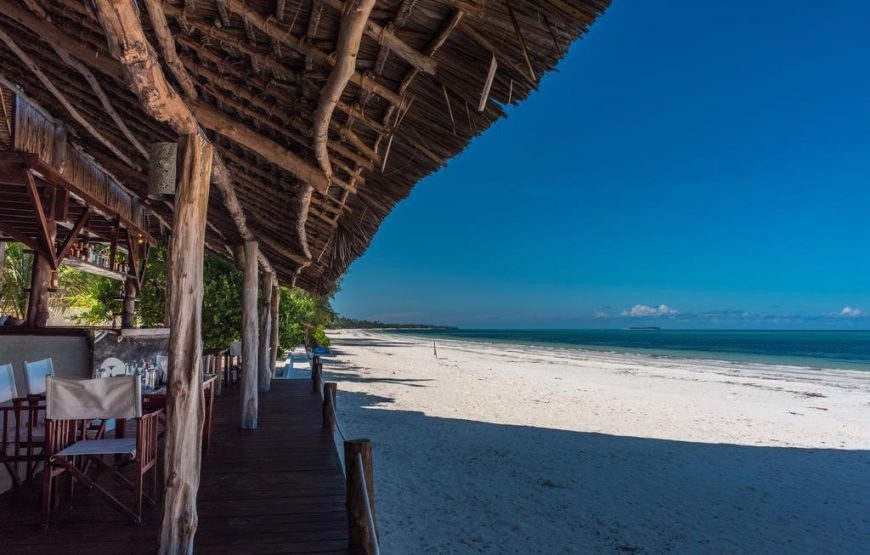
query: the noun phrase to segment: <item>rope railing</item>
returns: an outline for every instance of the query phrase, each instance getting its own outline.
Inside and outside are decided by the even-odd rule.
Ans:
[[[377,530],[371,508],[371,504],[368,491],[368,487],[365,475],[363,459],[361,454],[357,452],[357,466],[359,475],[362,485],[362,491],[368,524],[369,532],[372,539],[372,544],[374,552],[374,555],[380,555]]]
[[[342,465],[347,483],[348,508],[351,547],[362,548],[371,555],[380,555],[377,527],[372,500],[373,496],[369,489],[370,481],[366,479],[366,475],[372,475],[371,463],[372,455],[370,440],[349,440],[341,426],[336,409],[336,398],[337,384],[333,382],[324,382],[322,378],[322,363],[315,359],[312,364],[312,379],[315,391],[319,393],[323,404],[323,426],[333,433],[337,431],[345,447],[339,453],[339,459]]]

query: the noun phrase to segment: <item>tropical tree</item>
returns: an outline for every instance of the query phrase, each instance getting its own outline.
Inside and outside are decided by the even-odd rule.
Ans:
[[[2,269],[3,275],[3,287],[0,293],[0,310],[3,314],[22,319],[26,317],[28,298],[28,291],[30,284],[32,265],[32,255],[27,252],[21,243],[8,243],[6,250]]]

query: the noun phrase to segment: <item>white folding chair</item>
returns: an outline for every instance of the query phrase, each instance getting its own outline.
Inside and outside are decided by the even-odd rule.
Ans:
[[[101,494],[112,506],[128,516],[136,523],[141,522],[143,496],[151,505],[155,504],[157,485],[157,424],[159,411],[142,414],[141,383],[136,375],[110,378],[79,380],[48,377],[46,394],[47,416],[46,420],[47,432],[46,446],[47,462],[43,475],[43,527],[47,527],[53,502],[53,486],[56,478],[67,472],[77,481]],[[95,440],[88,437],[89,423],[97,419],[131,419],[137,419],[137,433],[135,438],[104,439],[100,433]],[[133,508],[123,503],[87,473],[90,464],[108,472],[114,480],[133,492]],[[150,471],[152,475],[151,496],[143,495],[144,477]],[[132,480],[121,474],[119,468],[130,464],[134,466]],[[112,456],[112,463],[107,462],[101,457]]]
[[[13,399],[18,397],[14,376],[14,372],[12,364],[4,364],[0,366],[0,405],[4,405],[11,402]]]
[[[25,362],[25,383],[28,395],[33,396],[44,395],[46,391],[46,378],[54,374],[53,362],[51,358],[48,358],[31,362]]]

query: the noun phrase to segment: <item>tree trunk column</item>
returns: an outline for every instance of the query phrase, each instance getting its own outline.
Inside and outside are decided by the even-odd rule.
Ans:
[[[185,135],[181,173],[174,205],[174,223],[170,249],[171,289],[174,293],[169,300],[170,331],[169,348],[169,382],[166,407],[167,426],[164,453],[165,497],[160,543],[160,554],[192,553],[194,537],[198,523],[196,500],[200,481],[202,430],[204,415],[204,399],[202,387],[202,369],[201,314],[202,309],[204,244],[213,149],[203,136]]]
[[[258,269],[257,265],[258,245],[255,241],[245,241],[243,255],[243,264],[244,274],[242,296],[242,364],[241,387],[241,428],[246,429],[256,429],[258,414],[258,322],[257,315]]]
[[[137,291],[135,284],[129,275],[124,282],[124,294],[121,325],[122,328],[133,328],[134,326],[135,306]]]
[[[40,253],[34,253],[27,313],[27,325],[31,327],[46,327],[49,316],[49,288],[52,270],[48,259]],[[52,241],[55,235],[52,232]]]
[[[276,281],[272,288],[271,317],[270,359],[270,367],[273,376],[276,366],[277,353],[279,344],[279,317],[280,295],[280,287]]]
[[[259,392],[268,392],[270,388],[272,371],[271,358],[271,343],[272,289],[274,278],[272,272],[264,272],[262,278],[262,303],[260,317],[259,360]]]

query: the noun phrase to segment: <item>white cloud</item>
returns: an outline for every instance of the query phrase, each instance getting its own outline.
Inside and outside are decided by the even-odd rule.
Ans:
[[[858,308],[854,308],[849,306],[845,306],[840,312],[836,313],[837,316],[854,318],[857,317],[861,317],[867,315],[864,311]]]
[[[610,317],[609,313],[605,311],[597,311],[593,312],[593,317],[596,319],[606,319]]]
[[[657,307],[646,305],[638,304],[629,309],[624,310],[619,314],[624,317],[630,317],[634,318],[649,317],[674,316],[678,314],[679,312],[665,304],[661,304]]]

